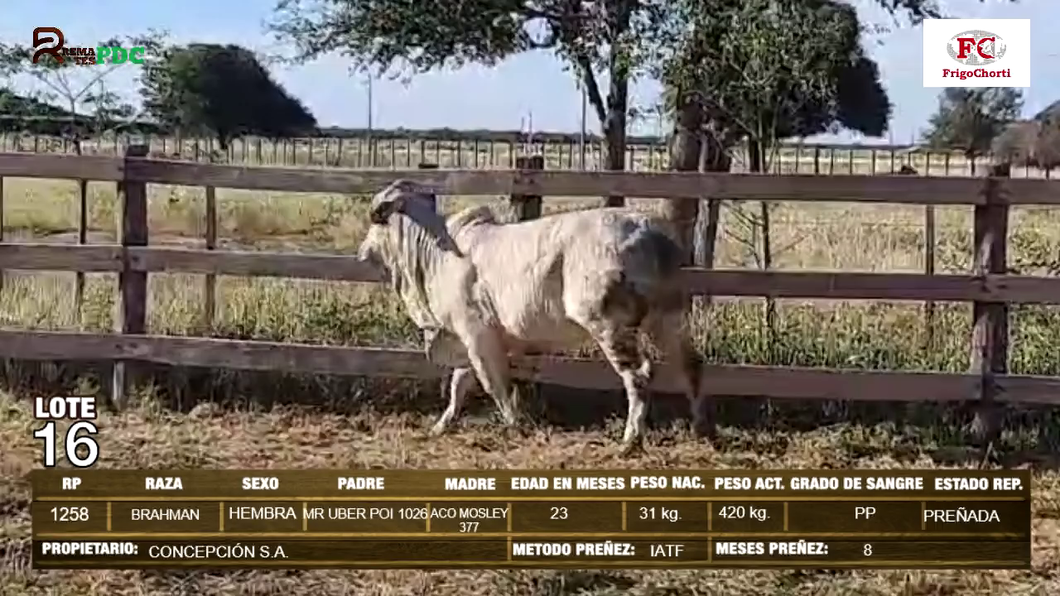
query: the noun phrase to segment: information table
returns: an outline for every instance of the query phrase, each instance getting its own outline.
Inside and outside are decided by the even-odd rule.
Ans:
[[[37,569],[80,568],[951,568],[1030,568],[1030,476],[1028,471],[847,470],[674,470],[652,471],[578,470],[50,470],[32,472],[33,567]]]

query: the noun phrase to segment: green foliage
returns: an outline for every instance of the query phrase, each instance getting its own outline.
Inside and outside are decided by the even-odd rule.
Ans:
[[[871,136],[880,136],[887,130],[892,107],[886,92],[882,85],[878,66],[874,60],[863,55],[863,50],[859,47],[852,63],[842,63],[835,74],[836,80],[836,99],[834,117],[835,122],[844,127]]]
[[[1034,164],[1046,170],[1051,170],[1060,166],[1060,113],[1048,117],[1038,124],[1038,132],[1035,142],[1033,156]]]
[[[73,117],[68,111],[31,97],[20,95],[9,89],[0,88],[0,131],[7,132],[27,130],[35,133],[56,135],[61,133],[63,125],[57,121]]]
[[[715,129],[728,130],[732,139],[743,137],[771,146],[776,139],[821,133],[839,124],[872,136],[884,133],[890,113],[890,103],[880,82],[877,65],[864,53],[859,41],[860,27],[854,8],[826,0],[719,0],[706,5],[697,3],[690,35],[663,66],[662,77],[670,90],[683,89],[697,95]]]
[[[1039,131],[1039,123],[1033,120],[1026,120],[1009,123],[1004,129],[993,141],[991,145],[991,153],[998,159],[1016,165],[1032,165],[1035,160],[1033,154]]]
[[[969,158],[989,154],[996,139],[1012,124],[1018,119],[1023,105],[1022,90],[1015,88],[947,88],[939,95],[939,108],[929,121],[930,130],[924,135],[925,142],[933,148],[962,150]]]
[[[467,0],[457,3],[434,0],[279,0],[272,28],[282,40],[295,44],[299,61],[337,51],[351,58],[359,68],[414,73],[474,63],[493,65],[507,57],[529,50],[546,49],[555,52],[575,74],[605,132],[608,169],[623,168],[629,83],[650,56],[650,33],[673,3],[665,0],[592,0],[581,2],[566,0]],[[610,85],[605,95],[597,81],[596,71],[607,72]]]
[[[166,49],[157,63],[148,68],[143,77],[144,107],[148,114],[165,127],[195,134],[209,133],[219,139],[224,148],[232,137],[250,134],[275,137],[306,133],[314,129],[317,122],[300,101],[290,95],[274,80],[252,52],[236,45],[192,44],[185,47],[171,47]]]
[[[1031,119],[1014,122],[1008,125],[992,144],[992,151],[995,156],[1015,165],[1037,167],[1050,171],[1060,166],[1060,101],[1056,101],[1039,112]]]
[[[542,40],[535,40],[528,31],[529,22],[537,20],[537,3],[520,0],[469,0],[457,3],[434,0],[411,2],[404,0],[280,0],[276,7],[276,20],[270,25],[280,37],[296,44],[301,58],[310,58],[334,51],[343,52],[362,65],[380,65],[384,70],[400,62],[420,72],[447,66],[459,66],[471,62],[493,64],[511,54],[545,44]]]

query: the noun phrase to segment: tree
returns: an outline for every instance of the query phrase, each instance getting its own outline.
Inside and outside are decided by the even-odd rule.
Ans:
[[[852,7],[827,0],[728,0],[697,11],[692,22],[694,33],[663,65],[662,79],[670,90],[681,89],[683,97],[693,97],[701,120],[711,122],[715,146],[724,151],[737,142],[746,142],[751,172],[769,172],[779,140],[794,136],[808,136],[843,126],[874,136],[884,134],[890,114],[890,103],[880,82],[877,65],[866,57],[860,42],[860,24]],[[770,270],[774,253],[769,223],[775,204],[762,200],[755,215],[741,202],[732,203],[733,227],[726,232],[746,247],[758,266]],[[697,264],[711,266],[713,235],[698,244]],[[716,233],[720,204],[713,200],[708,213],[708,234]],[[775,304],[766,300],[766,329],[774,331]]]
[[[669,112],[676,112],[671,168],[679,170],[729,171],[731,163],[730,149],[738,143],[747,143],[751,171],[768,171],[769,153],[780,139],[795,136],[808,136],[841,127],[876,136],[885,132],[891,108],[875,62],[866,56],[860,42],[861,27],[853,7],[826,0],[714,0],[708,4],[689,2],[678,29],[666,31],[674,40],[658,57],[656,75],[664,84],[664,102]],[[692,263],[711,268],[721,206],[720,201],[708,200],[706,218],[699,218],[696,202],[679,199],[670,203],[670,216],[682,232]],[[763,205],[760,217],[744,214],[758,263],[768,265],[768,256],[757,253],[758,237],[768,244],[768,233],[757,234],[767,220],[769,205]],[[700,222],[693,238],[692,221]]]
[[[996,159],[1014,165],[1043,168],[1048,178],[1053,170],[1060,166],[1060,101],[1053,103],[1041,111],[1032,118],[1011,123],[994,141],[992,151]]]
[[[297,58],[304,61],[335,50],[351,57],[359,67],[401,71],[423,72],[447,66],[458,66],[472,62],[493,65],[514,54],[535,50],[553,51],[573,69],[604,132],[605,169],[624,170],[630,81],[643,63],[649,32],[672,3],[666,0],[465,0],[461,2],[390,0],[279,0],[272,28],[282,40],[293,42],[298,50]],[[607,74],[608,86],[606,93],[601,88],[596,72]],[[605,204],[622,205],[622,197],[608,197]]]
[[[732,161],[725,149],[736,141],[733,131],[723,116],[706,111],[695,85],[667,87],[668,101],[675,115],[671,144],[671,168],[678,171],[728,171]],[[696,24],[700,16],[722,7],[739,6],[731,0],[675,0],[651,30],[653,39],[647,44],[655,53],[649,62],[656,68],[669,63],[671,70],[677,65],[687,72],[677,77],[670,71],[671,79],[687,81],[705,60],[690,49],[719,43],[701,35]],[[878,4],[893,14],[904,13],[914,25],[925,18],[937,18],[942,16],[935,0],[875,0]],[[698,217],[699,206],[696,201],[676,200],[669,203],[668,210],[680,236],[688,241],[687,248],[692,249],[692,230]],[[706,249],[697,252],[697,263],[704,263],[698,257],[706,257],[713,252],[713,231],[717,228],[718,202],[711,201],[709,218],[700,220],[695,233],[698,245]],[[861,83],[840,89],[840,95],[846,95],[850,89],[866,89],[865,80],[878,78],[870,61],[866,59],[857,62],[846,81],[854,83],[860,79]],[[854,123],[853,114],[844,109],[841,113],[841,121],[849,126]],[[701,38],[704,43],[690,44],[690,39]],[[857,112],[866,113],[880,112],[877,108]],[[852,105],[851,101],[843,101],[841,105]]]
[[[924,136],[925,142],[934,149],[960,149],[971,162],[971,174],[975,175],[975,158],[990,153],[995,140],[1012,124],[1018,120],[1023,105],[1022,90],[1015,88],[947,88],[939,95],[939,110],[930,118],[928,131]]]
[[[747,139],[751,172],[764,172],[767,154],[781,138],[810,136],[842,126],[875,137],[885,132],[891,108],[875,62],[866,57],[860,42],[860,26],[854,8],[829,0],[729,0],[725,5],[698,12],[694,35],[684,51],[666,64],[663,79],[667,85],[695,95],[706,116],[715,122],[716,129],[725,129],[727,140]]]
[[[37,134],[60,135],[65,127],[65,123],[70,121],[75,117],[65,110],[32,97],[27,97],[7,88],[0,88],[0,131],[5,132],[26,131]]]
[[[270,75],[252,51],[235,45],[191,44],[166,48],[159,61],[146,71],[142,81],[145,111],[158,122],[169,128],[195,134],[210,134],[218,139],[222,149],[226,150],[232,137],[250,134],[277,137],[306,133],[316,128],[316,120],[300,101],[288,94]]]

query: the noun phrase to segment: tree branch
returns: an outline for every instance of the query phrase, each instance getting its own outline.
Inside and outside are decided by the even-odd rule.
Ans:
[[[593,72],[591,62],[587,56],[582,55],[575,57],[581,73],[582,82],[585,86],[588,99],[594,110],[601,124],[606,121],[606,108],[604,100]]]

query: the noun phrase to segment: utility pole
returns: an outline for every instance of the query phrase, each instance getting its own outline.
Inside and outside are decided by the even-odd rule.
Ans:
[[[376,155],[373,134],[373,78],[370,73],[367,80],[367,123],[368,135],[369,167],[375,167]]]
[[[580,168],[583,172],[586,168],[586,149],[585,144],[587,117],[587,90],[584,81],[581,86],[581,124],[579,140],[580,162]]]
[[[528,143],[526,150],[526,155],[532,155],[534,150],[533,137],[533,117],[532,110],[528,110],[528,135],[527,139]]]

